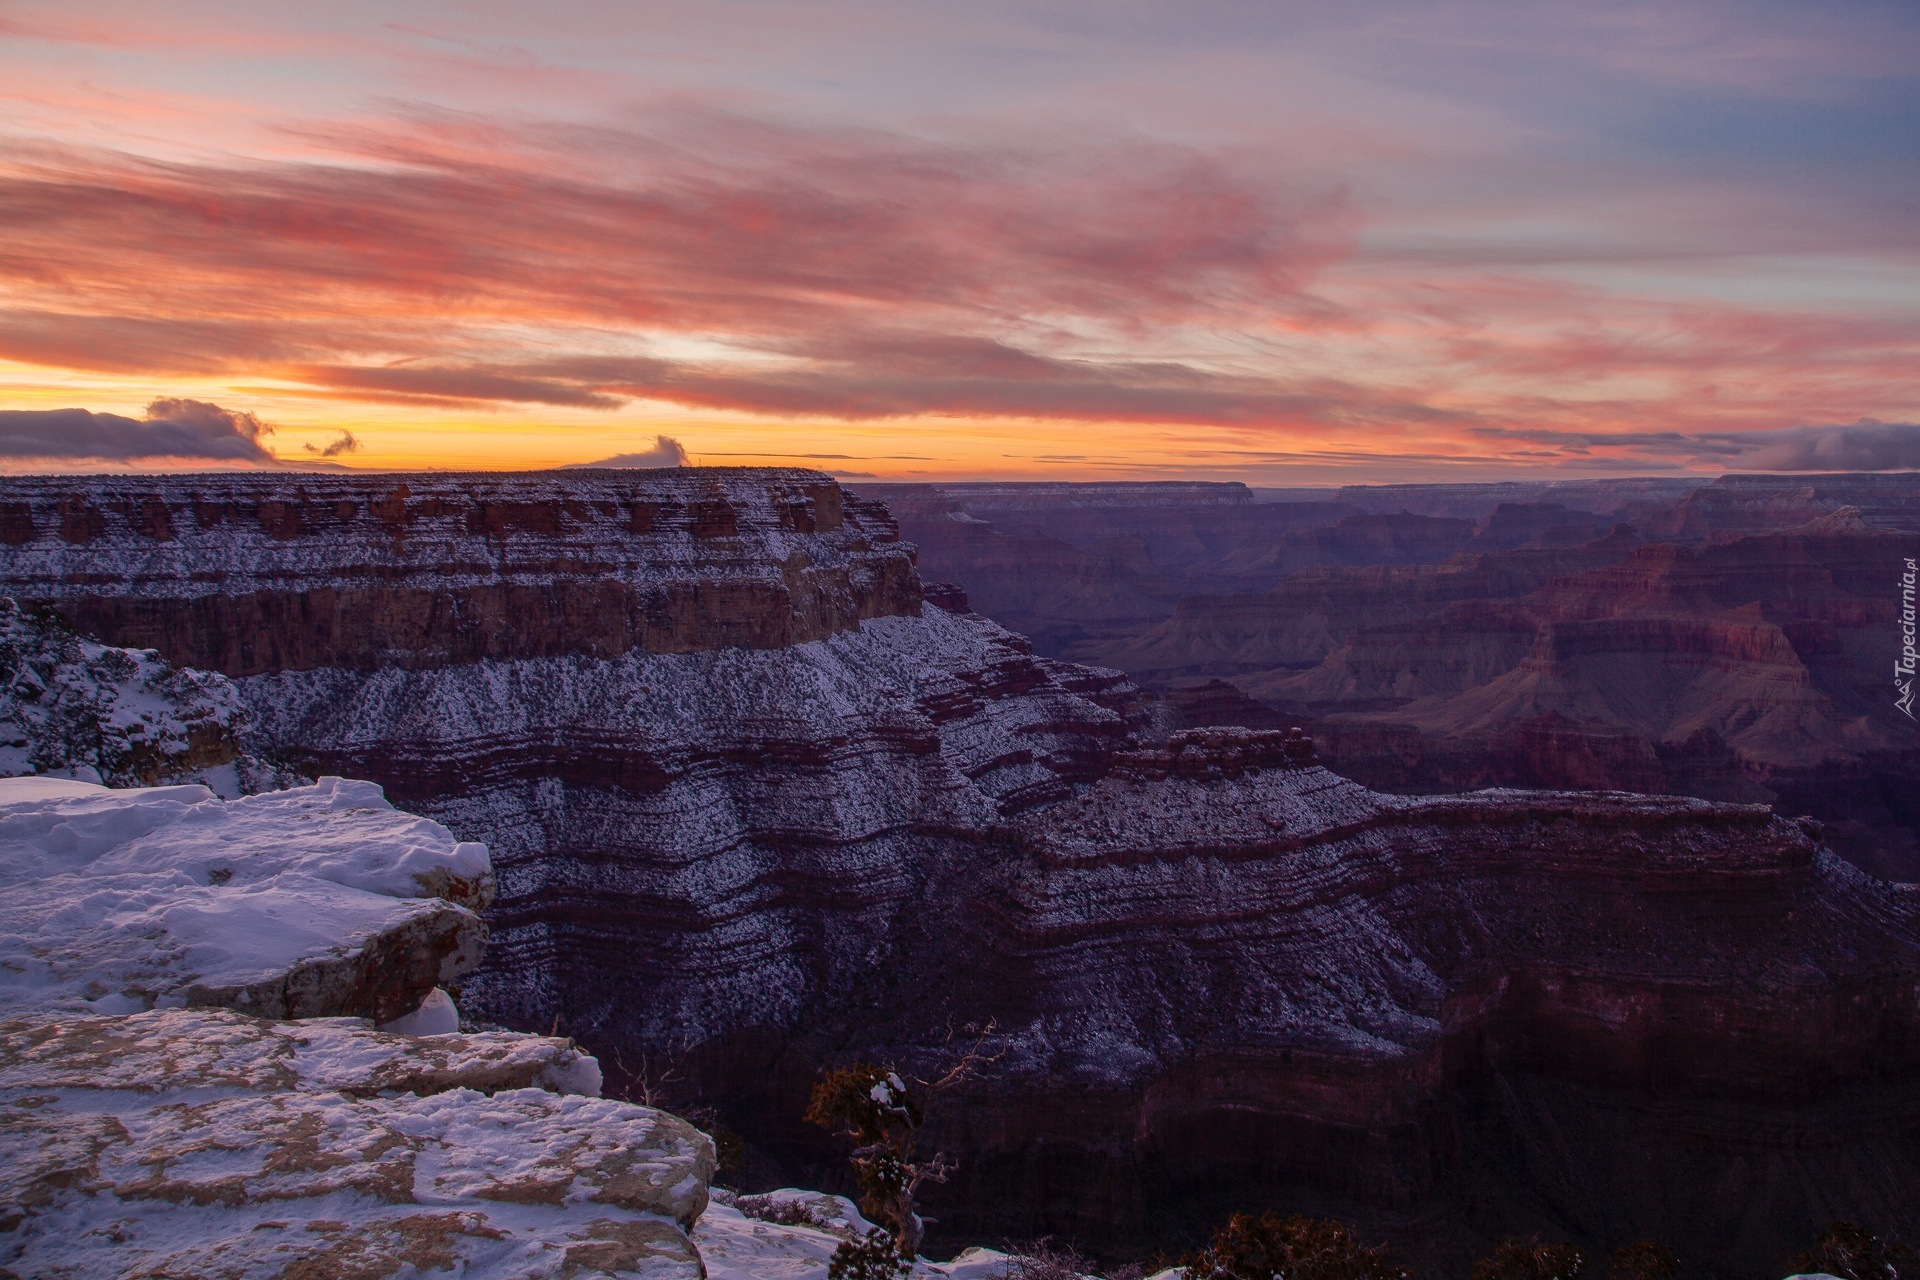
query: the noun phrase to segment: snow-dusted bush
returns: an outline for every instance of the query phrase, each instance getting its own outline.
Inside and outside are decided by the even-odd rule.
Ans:
[[[1825,1274],[1844,1280],[1897,1280],[1920,1273],[1914,1250],[1897,1241],[1886,1241],[1853,1223],[1837,1221],[1832,1223],[1811,1248],[1800,1254],[1793,1263],[1793,1269],[1800,1274]]]
[[[1186,1280],[1407,1280],[1407,1273],[1388,1259],[1384,1246],[1367,1246],[1348,1224],[1336,1220],[1282,1215],[1269,1211],[1257,1217],[1244,1213],[1235,1214],[1215,1234],[1209,1246],[1185,1261]]]
[[[1508,1237],[1499,1243],[1491,1254],[1476,1261],[1471,1271],[1471,1280],[1581,1280],[1585,1266],[1584,1255],[1570,1242],[1543,1242],[1536,1237]]]
[[[0,776],[57,773],[124,788],[204,780],[224,794],[235,795],[290,786],[296,779],[247,755],[239,740],[249,718],[234,686],[220,674],[175,667],[154,651],[107,646],[80,637],[51,609],[26,610],[12,599],[0,598]]]
[[[803,1226],[821,1228],[831,1225],[832,1220],[825,1211],[803,1200],[781,1198],[771,1195],[749,1195],[739,1197],[734,1206],[745,1216],[778,1225]]]
[[[903,1257],[892,1236],[883,1227],[871,1227],[862,1237],[840,1243],[830,1261],[828,1272],[829,1280],[898,1280],[911,1270],[910,1255]]]
[[[1070,1247],[1058,1244],[1050,1236],[1024,1244],[1007,1244],[1009,1259],[999,1272],[1000,1280],[1080,1280],[1096,1274],[1096,1264]]]

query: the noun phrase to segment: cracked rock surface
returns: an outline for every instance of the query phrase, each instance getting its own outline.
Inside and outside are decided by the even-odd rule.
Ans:
[[[0,1266],[19,1276],[380,1277],[447,1269],[482,1277],[635,1275],[695,1279],[702,1267],[686,1231],[705,1209],[714,1156],[711,1141],[674,1116],[581,1092],[598,1089],[598,1066],[568,1041],[507,1034],[413,1038],[381,1034],[354,1018],[274,1023],[228,1012],[174,1010],[106,1019],[40,1013],[0,1023]]]

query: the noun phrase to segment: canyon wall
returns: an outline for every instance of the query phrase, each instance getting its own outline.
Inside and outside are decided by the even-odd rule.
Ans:
[[[6,482],[0,500],[27,513],[0,554],[0,588],[65,610],[112,641],[230,674],[253,716],[254,748],[383,782],[394,799],[490,846],[499,887],[487,960],[460,993],[470,1009],[515,1027],[576,1034],[618,1075],[671,1076],[745,1135],[766,1178],[813,1177],[839,1156],[798,1118],[818,1068],[867,1056],[930,1072],[987,1023],[998,1060],[934,1118],[934,1137],[963,1159],[957,1180],[928,1197],[946,1240],[1070,1234],[1113,1255],[1189,1243],[1231,1210],[1271,1205],[1352,1216],[1440,1275],[1510,1230],[1569,1233],[1592,1250],[1659,1234],[1705,1275],[1750,1276],[1774,1268],[1843,1205],[1884,1230],[1920,1235],[1920,890],[1868,878],[1764,806],[1606,794],[1379,795],[1326,770],[1285,730],[1186,728],[1119,673],[1049,659],[945,590],[928,602],[887,516],[811,472],[687,472],[482,476],[76,478]],[[397,536],[373,509],[400,493],[416,520]],[[732,514],[725,529],[687,514],[718,494]],[[166,506],[170,538],[153,535],[147,500]],[[200,523],[194,503],[252,512]],[[1235,702],[1218,689],[1173,710]],[[60,511],[97,512],[73,533]]]
[[[826,476],[703,469],[698,472],[578,472],[536,483],[506,476],[304,474],[296,478],[239,474],[128,477],[82,484],[60,477],[9,479],[0,520],[10,590],[25,599],[56,598],[76,630],[159,650],[175,663],[241,676],[284,670],[426,668],[469,661],[574,654],[613,658],[635,648],[671,653],[719,647],[777,648],[848,630],[866,617],[917,612],[919,601],[912,561],[882,507],[850,499]]]

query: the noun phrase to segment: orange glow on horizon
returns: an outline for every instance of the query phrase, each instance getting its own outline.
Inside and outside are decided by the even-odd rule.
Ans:
[[[1156,49],[1167,92],[1119,105],[1105,80],[1081,87],[1094,112],[1038,97],[1022,110],[825,110],[698,61],[647,60],[684,23],[692,51],[728,45],[695,10],[528,21],[574,32],[542,57],[503,57],[346,10],[336,22],[209,7],[167,22],[102,0],[83,15],[22,12],[0,52],[0,209],[0,414],[109,413],[129,465],[167,465],[135,450],[149,402],[188,400],[273,427],[258,443],[283,462],[388,469],[553,467],[646,450],[665,435],[698,462],[809,464],[851,478],[1206,478],[1273,484],[1820,466],[1903,465],[1898,446],[1920,414],[1920,261],[1906,208],[1861,179],[1850,205],[1832,198],[1832,170],[1808,169],[1816,196],[1727,167],[1696,175],[1655,147],[1630,165],[1609,133],[1580,160],[1565,137],[1544,157],[1532,119],[1500,117],[1465,80],[1445,101],[1300,64],[1302,89],[1274,88],[1271,117],[1249,112],[1217,61]],[[1601,48],[1581,73],[1601,83],[1651,73]],[[24,455],[0,430],[0,470],[84,464]],[[789,23],[788,35],[831,63],[846,51]],[[606,41],[649,54],[626,64],[600,57]],[[268,465],[248,428],[238,456]]]

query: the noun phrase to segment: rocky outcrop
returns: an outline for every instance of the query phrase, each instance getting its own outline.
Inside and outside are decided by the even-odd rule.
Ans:
[[[55,601],[75,629],[132,647],[156,649],[175,664],[240,676],[283,670],[426,668],[490,658],[698,651],[721,647],[776,648],[843,632],[869,617],[916,614],[920,601],[911,558],[883,509],[851,498],[816,473],[700,471],[574,472],[563,481],[465,475],[216,475],[9,479],[4,552],[6,588],[25,603]]]
[[[14,1017],[0,1024],[0,1264],[21,1275],[179,1275],[372,1276],[441,1270],[514,1280],[639,1273],[696,1280],[705,1274],[687,1231],[705,1208],[714,1155],[710,1140],[672,1116],[596,1096],[599,1071],[568,1042],[516,1036],[410,1038],[377,1034],[352,1018],[276,1024],[236,1014],[179,1010],[113,1018]]]
[[[1920,545],[1898,522],[1911,477],[1836,477],[1830,485],[1715,484],[1714,494],[1773,496],[1743,509],[1753,521],[1816,513],[1803,524],[1748,533],[1714,532],[1706,543],[1648,542],[1629,526],[1577,547],[1537,546],[1457,557],[1442,566],[1305,569],[1262,595],[1186,597],[1165,622],[1106,652],[1106,659],[1148,684],[1183,685],[1225,677],[1290,721],[1312,726],[1328,763],[1349,776],[1389,790],[1446,791],[1493,785],[1612,788],[1771,802],[1830,822],[1829,839],[1860,866],[1894,879],[1920,879],[1920,811],[1910,799],[1920,778],[1920,747],[1881,673],[1892,666],[1896,570]],[[1476,539],[1524,533],[1550,543],[1557,511],[1509,503],[1487,520]],[[1840,495],[1875,495],[1873,510],[1833,505]]]
[[[1733,535],[1791,528],[1850,507],[1879,527],[1920,533],[1920,471],[1900,473],[1842,473],[1803,475],[1726,475],[1667,504],[1647,510],[1641,518],[1651,535],[1693,542],[1716,535]]]
[[[1899,799],[1920,776],[1920,747],[1879,672],[1890,665],[1894,627],[1891,570],[1920,549],[1917,536],[1869,526],[1850,508],[1795,529],[1724,538],[1697,549],[1664,542],[1642,546],[1609,565],[1554,581],[1518,599],[1465,601],[1404,622],[1361,626],[1311,670],[1241,676],[1246,688],[1316,725],[1331,762],[1374,785],[1435,791],[1493,784],[1611,787],[1782,802],[1845,827],[1833,836],[1861,865],[1901,880],[1920,878],[1912,832],[1920,817]],[[1835,786],[1836,773],[1854,775],[1856,786]]]
[[[884,501],[901,524],[902,537],[918,546],[922,571],[931,578],[951,581],[970,593],[980,611],[1026,636],[1048,656],[1081,658],[1163,619],[1184,593],[1263,589],[1299,563],[1342,563],[1386,549],[1405,560],[1420,560],[1425,521],[1382,521],[1372,516],[1336,533],[1331,527],[1359,509],[1327,502],[1259,501],[1240,484],[1111,482],[1083,484],[1017,484],[863,485],[858,492]]]
[[[1519,598],[1563,578],[1612,564],[1644,544],[1636,532],[1621,527],[1598,541],[1574,548],[1526,548],[1500,552],[1463,554],[1434,565],[1306,568],[1291,575],[1270,591],[1247,595],[1186,597],[1165,621],[1105,653],[1106,660],[1148,682],[1291,674],[1320,664],[1358,630],[1413,625],[1424,634],[1436,634],[1423,620],[1453,604]],[[1266,680],[1239,680],[1242,686],[1265,697]]]
[[[1120,674],[1050,660],[979,614],[939,608],[887,613],[784,647],[595,650],[585,637],[573,652],[234,672],[263,742],[372,777],[456,832],[488,840],[500,885],[490,953],[461,998],[508,1025],[575,1034],[614,1066],[669,1059],[780,1180],[838,1157],[799,1117],[820,1066],[869,1057],[927,1073],[946,1061],[961,1027],[994,1023],[995,1066],[931,1123],[932,1140],[962,1157],[960,1178],[929,1198],[948,1241],[1074,1233],[1117,1252],[1183,1245],[1228,1211],[1267,1204],[1341,1213],[1441,1266],[1512,1230],[1554,1229],[1597,1249],[1659,1234],[1702,1271],[1729,1276],[1772,1266],[1843,1198],[1886,1229],[1912,1232],[1920,1113],[1920,927],[1911,890],[1872,881],[1763,807],[1605,794],[1380,795],[1317,766],[1289,731],[1156,733],[1166,722]],[[1531,548],[1445,569],[1391,570],[1416,581],[1546,573],[1514,597],[1536,591],[1581,553],[1619,559],[1632,548]],[[631,532],[606,558],[673,578],[684,566]],[[521,479],[528,493],[564,492],[567,476]],[[1363,608],[1367,589],[1347,582],[1342,607]]]
[[[383,1276],[447,1270],[504,1280],[645,1274],[698,1280],[706,1274],[688,1232],[705,1208],[715,1158],[711,1140],[671,1115],[599,1097],[602,1071],[573,1041],[503,1032],[417,1036],[377,1031],[371,1019],[403,1013],[476,962],[492,885],[485,850],[387,805],[375,786],[338,780],[223,803],[202,786],[115,791],[69,780],[28,778],[0,781],[0,937],[0,1275]]]
[[[477,911],[492,901],[493,881],[484,845],[458,841],[440,824],[394,811],[374,785],[327,777],[317,784],[223,802],[202,785],[116,791],[82,782],[35,778],[0,780],[0,930],[0,1012],[36,1009],[114,1013],[189,1005],[234,1007],[267,1017],[365,1016],[384,1022],[412,1012],[434,987],[451,983],[478,962],[486,931]]]
[[[291,784],[297,779],[243,750],[240,739],[249,719],[235,688],[219,674],[175,667],[154,652],[103,646],[75,635],[58,612],[44,608],[27,612],[11,599],[0,597],[0,777],[55,773],[123,787],[200,782],[229,797]]]
[[[179,1010],[111,1017],[16,1015],[0,1021],[0,1091],[11,1097],[52,1090],[87,1090],[152,1098],[211,1090],[251,1093],[337,1093],[360,1099],[405,1093],[425,1097],[461,1089],[487,1093],[534,1088],[565,1095],[598,1096],[602,1081],[597,1061],[566,1039],[499,1032],[419,1038],[376,1031],[364,1020],[345,1016],[281,1022],[230,1010]],[[670,1205],[676,1218],[689,1214],[689,1204]]]

